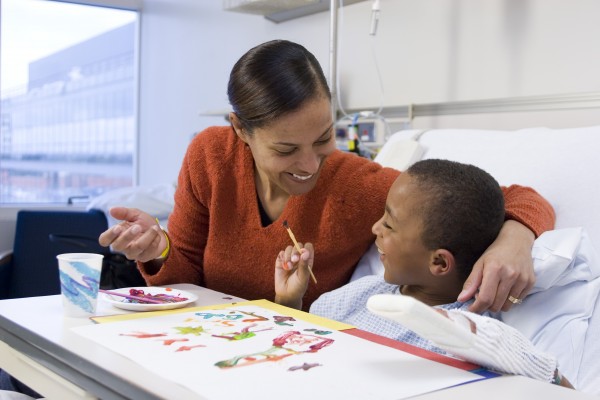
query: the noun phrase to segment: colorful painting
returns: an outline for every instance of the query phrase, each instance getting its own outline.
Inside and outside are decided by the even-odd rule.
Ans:
[[[350,399],[399,399],[482,378],[478,375],[412,355],[288,315],[282,315],[279,309],[271,309],[248,302],[221,308],[190,309],[184,312],[165,312],[149,318],[137,318],[74,328],[77,333],[97,342],[155,372],[185,386],[209,399],[254,398],[267,398],[277,393],[287,399],[305,399],[315,397],[315,393],[331,393],[326,397]]]

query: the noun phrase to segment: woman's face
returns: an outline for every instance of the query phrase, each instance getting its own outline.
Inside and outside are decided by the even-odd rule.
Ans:
[[[298,195],[306,193],[314,188],[325,160],[336,148],[335,135],[332,118],[330,101],[325,97],[320,97],[308,102],[295,112],[285,115],[266,126],[254,130],[253,134],[249,135],[234,124],[238,136],[248,144],[253,155],[259,180],[264,190],[272,196],[283,195]]]

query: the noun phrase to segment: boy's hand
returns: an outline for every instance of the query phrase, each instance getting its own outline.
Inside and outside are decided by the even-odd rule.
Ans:
[[[303,246],[300,242],[301,251],[300,255],[293,246],[288,246],[285,251],[281,251],[276,259],[275,268],[275,302],[282,305],[298,309],[302,309],[302,299],[307,289],[310,276],[309,268],[312,268],[314,260],[314,249],[312,243],[307,243]]]

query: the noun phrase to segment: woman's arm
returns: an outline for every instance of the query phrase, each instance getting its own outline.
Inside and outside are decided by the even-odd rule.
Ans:
[[[473,270],[463,285],[463,290],[458,297],[458,301],[466,301],[475,296],[475,301],[468,310],[479,313],[487,310],[498,311],[507,311],[517,302],[526,296],[535,283],[531,250],[535,238],[545,231],[553,229],[555,221],[555,214],[551,205],[533,189],[516,185],[508,187],[503,187],[507,220],[503,226],[497,238],[474,265]]]
[[[504,195],[505,201],[506,219],[519,222],[529,228],[537,237],[547,230],[554,229],[556,218],[554,210],[550,203],[539,194],[533,188],[516,185],[512,185],[508,187],[502,187]]]

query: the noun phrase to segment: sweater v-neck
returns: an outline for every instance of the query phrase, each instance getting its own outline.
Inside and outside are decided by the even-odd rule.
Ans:
[[[271,225],[273,222],[268,214],[267,214],[257,193],[256,197],[259,211],[260,220],[262,228],[265,228]]]

